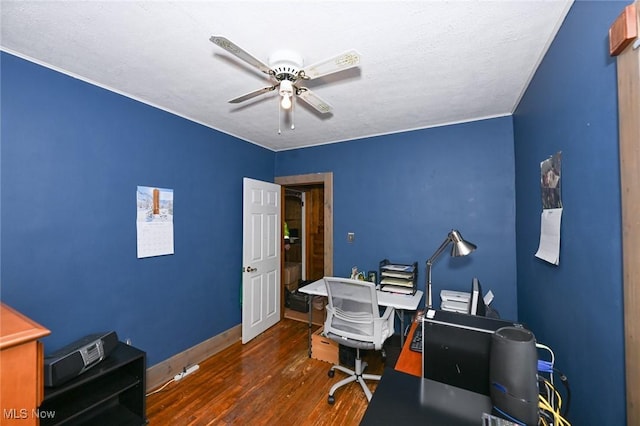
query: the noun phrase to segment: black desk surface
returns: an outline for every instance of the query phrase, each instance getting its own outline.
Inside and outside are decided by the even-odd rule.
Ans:
[[[491,413],[492,405],[489,397],[452,386],[400,372],[390,368],[386,368],[369,404],[361,423],[363,425],[415,424],[439,426],[478,426],[482,424],[482,413]]]

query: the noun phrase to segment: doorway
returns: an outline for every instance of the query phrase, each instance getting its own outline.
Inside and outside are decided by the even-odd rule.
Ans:
[[[311,174],[277,177],[274,182],[282,186],[281,198],[283,211],[282,218],[292,219],[292,225],[288,223],[290,234],[292,230],[297,230],[298,248],[293,243],[288,251],[297,250],[289,254],[281,255],[282,267],[281,316],[304,321],[308,320],[308,314],[285,308],[286,278],[291,278],[291,273],[296,274],[295,265],[288,264],[290,269],[286,270],[285,260],[293,260],[300,252],[300,280],[314,280],[333,275],[333,173],[315,173]],[[321,323],[321,319],[317,319],[314,311],[314,323]],[[287,212],[287,203],[291,208],[292,212]],[[294,194],[300,194],[298,200]],[[287,193],[291,194],[287,201]]]
[[[287,187],[284,188],[285,194],[284,209],[282,213],[289,232],[289,244],[285,246],[284,257],[285,267],[284,282],[285,286],[290,286],[289,290],[294,292],[297,287],[298,282],[292,280],[306,280],[306,242],[307,238],[306,233],[306,191]]]

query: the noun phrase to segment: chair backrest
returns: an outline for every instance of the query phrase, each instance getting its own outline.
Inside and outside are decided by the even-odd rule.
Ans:
[[[375,323],[380,320],[380,315],[375,284],[371,282],[337,277],[324,277],[324,279],[328,294],[327,317],[325,324],[325,333],[332,333],[345,338],[369,342],[375,342]]]

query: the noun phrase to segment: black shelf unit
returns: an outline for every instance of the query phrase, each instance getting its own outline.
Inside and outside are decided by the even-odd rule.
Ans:
[[[148,423],[146,415],[146,382],[146,353],[136,348],[119,342],[113,352],[100,363],[71,381],[56,387],[46,387],[40,411],[55,413],[49,418],[41,418],[40,425],[113,425],[123,426],[144,425]]]
[[[417,290],[417,279],[418,267],[416,262],[408,264],[400,263],[392,263],[387,258],[379,262],[379,277],[380,282],[379,287],[381,291],[394,292],[392,293],[415,294]]]

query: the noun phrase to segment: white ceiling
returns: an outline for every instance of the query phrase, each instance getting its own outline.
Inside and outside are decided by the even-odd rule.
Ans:
[[[421,1],[18,1],[1,0],[1,44],[3,50],[275,151],[507,115],[512,113],[568,11],[573,0]],[[362,57],[360,66],[308,82],[307,86],[334,107],[331,114],[321,114],[302,102],[296,102],[293,131],[283,121],[282,134],[278,134],[279,115],[276,91],[237,105],[226,101],[270,84],[266,76],[209,41],[210,35],[222,35],[265,63],[276,50],[289,49],[300,53],[306,66],[354,48]]]

